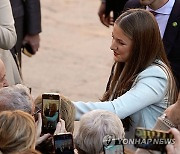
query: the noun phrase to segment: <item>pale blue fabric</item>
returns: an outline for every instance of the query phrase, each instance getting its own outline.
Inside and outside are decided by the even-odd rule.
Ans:
[[[112,101],[100,102],[87,102],[89,103],[81,102],[72,102],[75,106],[76,110],[76,120],[80,119],[82,115],[92,110],[98,109],[102,109],[113,112],[114,113],[118,115],[120,119],[122,119],[128,116],[130,116],[133,122],[130,131],[126,133],[126,137],[129,138],[133,138],[134,136],[134,129],[137,127],[144,127],[150,129],[154,126],[157,119],[163,112],[167,107],[166,97],[167,89],[167,76],[166,74],[159,66],[155,65],[151,65],[139,74],[136,79],[131,89],[128,91],[123,95]],[[158,61],[161,63],[163,62]]]

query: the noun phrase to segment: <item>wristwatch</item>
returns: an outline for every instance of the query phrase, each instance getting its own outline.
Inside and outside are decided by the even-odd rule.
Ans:
[[[168,131],[170,128],[176,128],[176,126],[168,119],[166,114],[165,113],[159,117],[158,118],[158,119],[154,128],[155,129]]]

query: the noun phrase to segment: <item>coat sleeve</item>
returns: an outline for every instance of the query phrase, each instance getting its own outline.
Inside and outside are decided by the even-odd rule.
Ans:
[[[81,102],[73,102],[75,106],[76,110],[76,120],[80,119],[82,115],[92,110],[99,109],[107,110],[116,114],[120,117],[119,118],[123,119],[126,117],[131,115],[152,104],[158,103],[164,99],[166,93],[167,87],[167,77],[165,73],[160,67],[156,66],[151,66],[145,70],[138,75],[136,79],[136,82],[132,88],[123,95],[112,101],[100,102],[87,102],[89,103]]]
[[[10,49],[15,45],[17,38],[15,29],[14,24],[14,20],[13,18],[11,6],[9,0],[0,0],[0,48],[5,49]]]
[[[25,0],[25,5],[24,3],[25,9],[24,8],[25,14],[25,21],[26,33],[31,35],[35,35],[41,32],[42,31],[41,26],[41,11],[40,0]]]

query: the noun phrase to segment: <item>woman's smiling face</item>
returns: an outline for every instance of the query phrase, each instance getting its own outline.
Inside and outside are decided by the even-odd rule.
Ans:
[[[117,62],[127,62],[128,59],[131,51],[132,51],[132,45],[133,43],[131,39],[126,35],[125,34],[123,30],[117,25],[115,24],[113,29],[112,36],[112,43],[110,48],[114,53],[114,60]]]

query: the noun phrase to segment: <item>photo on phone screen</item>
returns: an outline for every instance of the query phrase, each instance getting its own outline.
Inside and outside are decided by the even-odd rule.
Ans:
[[[73,141],[73,137],[71,133],[63,133],[65,134],[54,135],[54,139],[55,153],[58,154],[74,154],[74,148]]]
[[[55,93],[46,93],[42,95],[42,132],[45,133],[49,133],[53,134],[56,128],[56,126],[59,120],[60,106],[60,97],[58,93],[57,94]]]
[[[135,144],[134,144],[136,148],[142,148],[146,149],[159,151],[163,152],[167,151],[165,149],[166,145],[174,142],[173,137],[173,135],[165,131],[155,130],[149,130],[142,128],[136,128],[135,135]]]
[[[116,139],[112,136],[110,135],[108,135],[104,137],[103,140],[103,149],[105,154],[124,154],[124,148],[123,143],[121,139]]]

